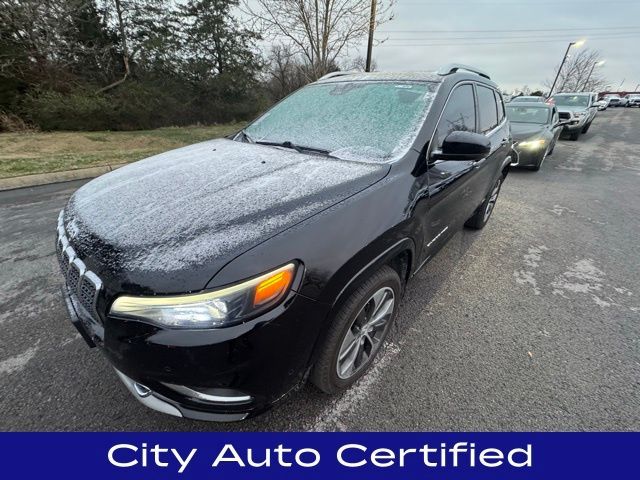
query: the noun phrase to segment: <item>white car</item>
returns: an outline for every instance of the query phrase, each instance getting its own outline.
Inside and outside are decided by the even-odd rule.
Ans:
[[[625,96],[625,99],[627,99],[627,106],[630,107],[635,106],[640,107],[640,94],[629,94]]]
[[[621,97],[620,95],[616,94],[609,94],[611,95],[607,95],[609,102],[609,106],[612,107],[627,107],[629,103],[629,100],[625,97]]]
[[[597,106],[597,110],[599,111],[603,111],[607,109],[609,105],[609,103],[607,99],[603,98],[603,99],[597,101],[595,104]]]

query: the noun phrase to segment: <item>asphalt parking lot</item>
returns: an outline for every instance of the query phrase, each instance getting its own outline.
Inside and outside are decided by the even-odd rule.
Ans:
[[[395,330],[381,358],[359,383],[341,396],[329,397],[308,386],[261,417],[238,424],[216,424],[176,419],[147,409],[133,399],[97,350],[89,350],[68,320],[59,289],[61,280],[54,255],[54,234],[57,214],[71,193],[82,184],[78,182],[0,193],[0,430],[397,430],[444,431],[507,430],[640,430],[640,110],[620,108],[599,113],[589,132],[577,142],[562,140],[539,172],[512,171],[505,184],[492,220],[482,232],[460,231],[409,286]]]

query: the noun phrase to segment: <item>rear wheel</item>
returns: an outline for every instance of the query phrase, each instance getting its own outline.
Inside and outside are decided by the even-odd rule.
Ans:
[[[487,224],[490,217],[496,204],[504,177],[500,176],[494,185],[489,194],[481,206],[476,211],[472,217],[466,221],[465,226],[469,228],[478,230],[483,228]]]
[[[400,279],[396,271],[388,266],[384,266],[363,283],[346,301],[335,315],[326,337],[324,347],[312,371],[311,380],[319,389],[327,393],[334,393],[347,388],[357,381],[370,367],[383,344],[390,329],[396,318],[402,287]]]

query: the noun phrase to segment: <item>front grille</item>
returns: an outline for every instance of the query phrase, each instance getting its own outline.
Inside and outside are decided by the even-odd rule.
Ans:
[[[102,282],[99,277],[87,269],[84,263],[78,258],[74,249],[70,246],[64,227],[62,211],[58,218],[58,223],[56,247],[56,255],[69,292],[80,304],[92,318],[96,323],[101,323],[100,317],[97,312],[96,305],[99,293],[102,288]]]
[[[570,112],[559,112],[559,118],[564,119],[570,119],[571,117],[571,116]]]

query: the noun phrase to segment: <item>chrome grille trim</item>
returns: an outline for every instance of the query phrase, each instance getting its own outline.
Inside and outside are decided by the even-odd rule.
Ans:
[[[64,227],[63,218],[63,212],[61,212],[58,218],[58,223],[56,245],[56,255],[68,290],[91,316],[93,320],[100,324],[102,323],[97,311],[97,301],[99,294],[103,287],[102,281],[95,273],[88,270],[85,264],[77,255],[74,249],[69,243]]]

